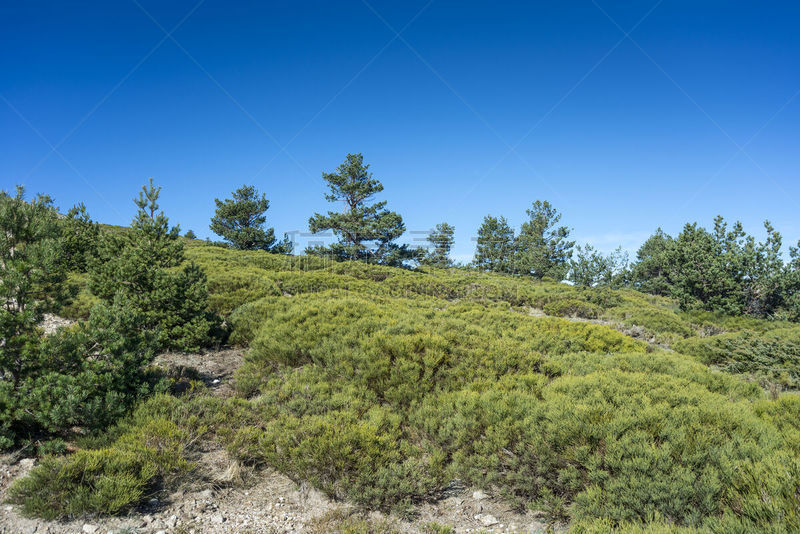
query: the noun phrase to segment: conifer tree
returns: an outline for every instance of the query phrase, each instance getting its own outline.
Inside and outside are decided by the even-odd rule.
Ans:
[[[72,426],[95,428],[108,424],[124,413],[135,400],[150,391],[144,368],[152,353],[142,336],[131,327],[137,320],[130,311],[117,305],[108,306],[102,304],[93,309],[90,321],[46,336],[40,327],[45,313],[57,312],[67,296],[65,280],[68,266],[64,243],[74,238],[74,234],[63,235],[63,227],[48,197],[40,196],[29,203],[24,200],[24,191],[20,186],[15,197],[0,193],[0,299],[4,303],[0,308],[0,449],[8,447],[23,437],[50,432],[61,432]]]
[[[486,215],[478,231],[477,243],[474,264],[478,269],[493,272],[510,272],[514,249],[514,232],[503,216],[497,218],[490,215]]]
[[[254,186],[243,186],[232,193],[232,198],[223,200],[215,199],[217,208],[214,216],[211,220],[210,228],[213,232],[222,237],[234,247],[241,250],[265,250],[278,253],[290,253],[292,249],[292,243],[285,237],[283,241],[276,243],[274,228],[265,228],[266,218],[266,212],[269,208],[269,202],[263,193],[259,198],[259,193]]]
[[[205,274],[193,263],[180,267],[185,261],[182,242],[179,238],[179,226],[170,228],[168,219],[157,204],[161,189],[154,187],[151,179],[149,185],[143,187],[138,198],[134,200],[138,210],[129,231],[107,233],[101,241],[99,253],[100,259],[94,262],[90,282],[91,291],[109,305],[116,304],[129,308],[142,315],[144,328],[154,330],[160,347],[181,350],[196,350],[210,343],[215,320],[207,311],[208,294]]]
[[[654,234],[648,238],[642,246],[637,250],[636,262],[633,266],[631,276],[631,283],[633,287],[647,293],[664,296],[670,294],[671,287],[670,268],[667,263],[670,249],[673,245],[673,238],[659,227]]]
[[[455,227],[445,222],[436,225],[435,229],[429,234],[427,239],[430,244],[430,250],[421,261],[422,264],[442,268],[452,267],[453,261],[448,257],[454,242],[454,235]]]
[[[611,253],[606,255],[596,250],[593,246],[587,244],[583,246],[579,245],[575,247],[575,254],[570,260],[570,267],[568,279],[573,282],[576,287],[603,287],[618,288],[625,285],[628,272],[628,255],[620,247]]]
[[[796,321],[800,321],[800,241],[798,241],[797,246],[789,248],[789,260],[785,267],[785,274],[783,280],[782,294],[783,294],[782,304],[783,310],[789,320]]]
[[[2,376],[0,387],[17,387],[31,365],[35,365],[36,355],[40,334],[38,327],[45,313],[57,311],[64,303],[68,295],[65,287],[66,273],[66,264],[59,241],[60,232],[56,212],[49,197],[40,195],[31,202],[25,201],[23,187],[18,185],[15,197],[0,191],[0,308],[0,372]]]
[[[330,192],[325,197],[330,202],[345,202],[345,209],[342,213],[329,211],[326,215],[315,213],[309,220],[309,229],[315,233],[331,229],[340,241],[327,247],[323,246],[310,247],[305,251],[310,254],[329,256],[339,260],[360,260],[382,264],[400,266],[406,261],[420,258],[422,251],[394,243],[406,231],[400,214],[386,210],[386,201],[372,202],[375,195],[383,190],[383,185],[373,177],[361,154],[348,154],[344,163],[338,166],[335,173],[323,173],[323,178],[328,184]]]
[[[515,241],[515,253],[513,269],[518,273],[532,276],[539,279],[546,277],[561,280],[567,275],[574,242],[569,240],[570,230],[565,226],[557,226],[561,219],[561,214],[547,201],[538,200],[533,203],[532,208],[526,211],[530,219],[521,225],[520,232]]]
[[[68,211],[65,218],[60,221],[62,247],[69,271],[86,272],[90,259],[96,256],[99,236],[99,225],[91,219],[82,201]]]

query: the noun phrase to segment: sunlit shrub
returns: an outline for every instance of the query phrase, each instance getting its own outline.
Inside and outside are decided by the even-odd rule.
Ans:
[[[562,317],[573,317],[589,319],[594,319],[598,317],[602,311],[601,307],[586,301],[570,298],[553,301],[547,304],[543,307],[543,311],[548,315]]]
[[[713,365],[732,373],[752,375],[776,382],[785,387],[795,389],[800,385],[800,328],[796,328],[770,330],[764,333],[745,331],[724,334],[703,338],[691,338],[674,343],[675,350],[694,356],[707,365]]]
[[[148,421],[121,436],[109,449],[81,450],[67,457],[47,457],[25,478],[15,482],[8,492],[10,501],[22,505],[23,514],[49,519],[75,517],[87,514],[116,514],[137,505],[158,483],[187,471],[191,467],[184,457],[184,449],[189,438],[176,424],[162,419]]]

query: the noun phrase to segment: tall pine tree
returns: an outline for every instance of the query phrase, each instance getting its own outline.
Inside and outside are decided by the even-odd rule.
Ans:
[[[309,229],[315,233],[330,230],[336,235],[339,241],[329,246],[316,246],[307,248],[306,253],[327,256],[340,260],[360,260],[381,264],[398,266],[409,260],[419,259],[421,251],[395,242],[406,230],[400,215],[386,209],[386,201],[373,202],[375,195],[383,190],[383,185],[373,177],[361,154],[348,154],[345,160],[334,173],[323,173],[323,178],[328,184],[330,193],[326,194],[326,199],[331,202],[343,202],[346,208],[341,212],[329,211],[326,215],[315,213],[309,220]]]

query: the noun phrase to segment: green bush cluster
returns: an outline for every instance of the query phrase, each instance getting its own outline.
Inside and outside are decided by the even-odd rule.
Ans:
[[[712,365],[732,373],[748,375],[779,384],[785,388],[798,389],[800,385],[800,327],[771,330],[763,333],[747,330],[706,337],[694,337],[676,342],[673,347],[680,352],[694,356],[707,365]]]
[[[89,514],[116,514],[136,506],[167,480],[188,472],[192,466],[184,457],[191,437],[175,423],[164,419],[146,419],[122,435],[108,448],[78,451],[67,457],[48,456],[25,478],[15,482],[9,490],[9,501],[22,505],[23,514],[50,519],[78,517]]]
[[[602,308],[595,304],[582,300],[571,298],[552,301],[543,307],[543,311],[548,315],[562,317],[574,317],[588,319],[595,319],[602,313]]]
[[[622,306],[608,310],[605,317],[615,320],[625,327],[640,327],[657,339],[671,341],[691,336],[696,333],[694,328],[671,309],[651,306],[645,307],[626,304]]]
[[[294,295],[340,289],[357,293],[412,298],[419,296],[451,300],[460,299],[479,301],[503,302],[511,306],[541,308],[554,301],[572,299],[587,303],[587,307],[597,306],[603,311],[626,304],[634,305],[643,302],[645,307],[654,307],[647,299],[658,300],[632,292],[577,288],[549,281],[536,282],[528,278],[463,270],[427,268],[415,271],[357,262],[332,262],[320,257],[285,256],[256,251],[239,251],[193,243],[186,246],[187,259],[201,266],[208,277],[212,305],[219,311],[227,315],[237,306],[269,294],[285,294]]]
[[[242,308],[232,317],[236,330],[244,320],[252,348],[237,380],[262,422],[230,433],[227,444],[240,460],[268,464],[333,494],[372,507],[402,506],[424,500],[454,478],[501,490],[512,502],[545,510],[553,517],[578,520],[600,518],[619,524],[660,517],[681,525],[703,526],[730,513],[739,518],[738,506],[752,506],[759,491],[749,486],[747,473],[769,471],[776,480],[774,506],[741,520],[747,525],[789,520],[796,511],[791,500],[778,498],[797,479],[792,473],[792,456],[786,454],[788,434],[752,408],[762,391],[677,354],[643,352],[644,346],[604,326],[545,318],[530,318],[494,304],[364,296],[335,292],[265,299]]]
[[[731,375],[758,372],[793,380],[798,334],[785,323],[730,318],[700,312],[676,313],[673,301],[630,291],[574,287],[545,280],[453,269],[408,270],[370,264],[234,250],[188,241],[183,264],[172,267],[176,272],[192,262],[208,275],[209,307],[226,317],[233,342],[250,347],[236,378],[237,398],[220,399],[196,392],[182,397],[155,395],[106,435],[84,441],[78,454],[49,458],[13,490],[13,498],[31,515],[65,516],[125,511],[191,468],[188,459],[197,436],[219,441],[237,461],[254,466],[269,466],[334,496],[373,509],[407,511],[418,503],[438,498],[454,479],[501,493],[515,506],[545,511],[551,519],[571,521],[574,532],[789,532],[800,528],[797,488],[800,483],[800,397],[789,393],[768,400],[759,385]],[[619,331],[639,327],[679,352],[656,349]],[[105,413],[117,399],[113,395],[94,400],[75,397],[75,405]],[[375,527],[356,519],[341,518],[339,532],[371,532]],[[552,314],[602,318],[606,324],[529,315],[532,307]],[[159,388],[129,390],[134,400]],[[124,414],[132,400],[123,402],[108,422]],[[64,333],[47,342],[67,344],[73,338]],[[124,369],[112,367],[111,378],[124,380]],[[149,383],[136,374],[131,385]],[[144,360],[134,360],[131,366],[141,370]],[[47,417],[63,418],[59,407]],[[132,324],[127,331],[147,335]],[[109,346],[122,341],[109,335]],[[107,390],[121,391],[121,381]],[[708,364],[730,372],[708,370]]]

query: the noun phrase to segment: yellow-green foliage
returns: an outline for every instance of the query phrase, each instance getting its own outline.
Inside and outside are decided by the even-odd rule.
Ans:
[[[605,290],[585,290],[553,282],[536,282],[528,278],[451,269],[426,269],[414,271],[354,262],[330,262],[323,258],[315,257],[275,255],[260,251],[240,251],[193,243],[186,246],[186,257],[204,268],[208,277],[209,287],[221,290],[229,285],[237,286],[232,280],[234,272],[253,281],[258,276],[269,281],[262,284],[269,287],[273,282],[282,294],[294,295],[340,289],[361,294],[395,296],[410,298],[425,296],[451,300],[458,299],[503,302],[508,305],[540,308],[555,300],[571,298],[597,305],[604,309],[637,300],[622,293]],[[241,304],[262,297],[255,290],[250,296],[243,291],[236,302]],[[230,306],[218,308],[226,314]]]
[[[400,534],[400,531],[391,520],[375,520],[345,510],[337,509],[326,513],[313,519],[307,527],[308,534]],[[441,531],[441,534],[448,534],[448,531]],[[430,533],[434,534],[435,530]]]
[[[619,321],[623,325],[629,327],[640,327],[652,334],[663,339],[672,340],[690,336],[696,331],[676,313],[672,309],[652,306],[644,307],[628,304],[608,310],[605,317]]]
[[[22,505],[22,512],[27,515],[43,517],[49,519],[82,516],[88,514],[115,514],[135,506],[154,489],[155,485],[188,470],[190,465],[185,458],[185,449],[189,439],[187,433],[174,422],[159,418],[150,418],[139,421],[107,448],[79,451],[67,457],[46,457],[27,477],[16,482],[9,490],[9,501]]]
[[[607,519],[590,520],[578,521],[572,524],[569,530],[570,534],[699,534],[703,533],[712,534],[708,529],[700,528],[675,526],[667,523],[662,520],[658,520],[645,523],[616,523]]]
[[[515,308],[543,307],[550,315],[602,315],[626,328],[638,326],[662,340],[692,339],[703,327],[733,328],[725,318],[678,315],[670,301],[629,291],[582,290],[559,284],[471,272],[429,269],[413,272],[354,263],[326,264],[318,258],[299,266],[298,259],[254,254],[238,257],[226,250],[216,255],[260,269],[284,294],[243,304],[231,314],[234,339],[252,347],[236,381],[241,394],[250,398],[257,423],[223,432],[223,438],[240,460],[270,465],[332,493],[372,507],[390,507],[420,501],[454,478],[497,488],[512,500],[572,519],[602,519],[616,525],[662,517],[666,523],[701,526],[711,521],[743,521],[744,528],[789,520],[797,507],[780,493],[793,482],[791,454],[797,445],[790,419],[776,419],[774,408],[756,385],[708,370],[705,366],[677,353],[645,353],[645,345],[604,326],[528,316]],[[756,506],[761,494],[750,485],[746,473],[776,472],[770,511]],[[747,517],[742,506],[755,510]]]
[[[107,449],[81,451],[84,455],[124,454],[132,437],[152,421],[172,425],[185,435],[204,433],[223,444],[241,463],[270,466],[339,498],[371,508],[402,510],[435,497],[454,479],[500,492],[513,504],[546,511],[551,518],[571,521],[574,532],[595,533],[787,532],[800,530],[797,488],[800,483],[800,400],[788,394],[769,401],[757,384],[709,369],[706,364],[732,360],[713,341],[698,335],[732,330],[734,339],[751,339],[738,328],[749,325],[710,315],[677,314],[669,300],[628,291],[581,289],[553,282],[453,269],[412,271],[348,262],[330,264],[323,259],[236,251],[191,242],[186,256],[206,269],[214,308],[227,316],[234,341],[250,349],[235,379],[239,398],[223,399],[197,395],[178,398],[159,396],[143,404]],[[61,480],[35,470],[23,499],[31,513],[43,514]],[[154,479],[136,475],[138,466],[107,463],[73,488],[94,495],[97,477],[128,472],[151,489]],[[653,348],[620,332],[637,327],[691,355]],[[359,519],[342,517],[334,532],[381,532]],[[609,325],[529,315],[532,307],[551,315],[601,316]],[[774,346],[791,347],[794,339],[785,329],[763,334]],[[52,472],[61,474],[76,456],[54,461]],[[106,504],[82,509],[111,512],[116,508]],[[170,457],[185,460],[185,451],[175,450]],[[133,485],[122,494],[137,494]]]
[[[550,302],[544,306],[543,311],[548,315],[562,317],[574,317],[590,319],[594,319],[598,317],[602,311],[601,307],[595,304],[585,301],[573,298],[566,298],[557,300]]]

